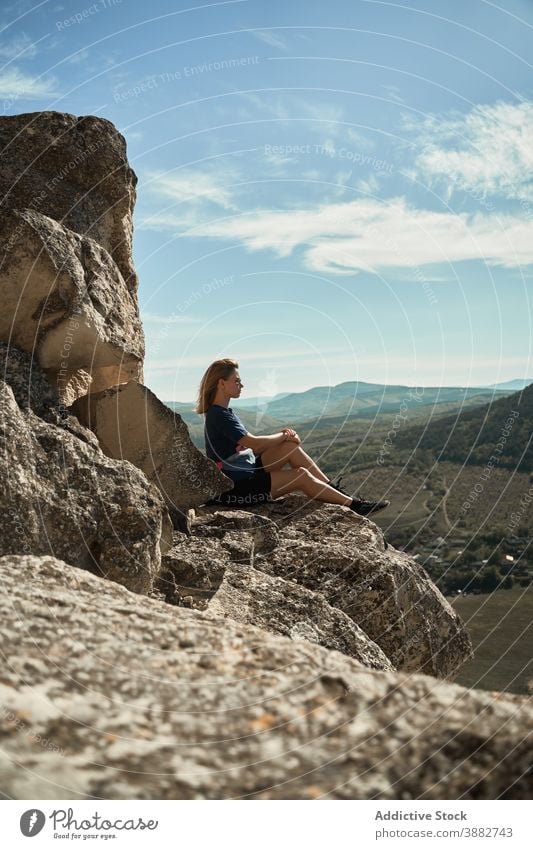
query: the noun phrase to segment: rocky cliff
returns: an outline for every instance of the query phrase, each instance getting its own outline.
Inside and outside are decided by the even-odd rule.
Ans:
[[[0,180],[0,284],[6,307],[0,323],[2,471],[0,564],[4,669],[0,683],[0,792],[13,798],[521,798],[527,797],[527,736],[532,714],[524,699],[463,689],[449,680],[472,651],[465,626],[419,565],[406,555],[387,546],[377,525],[342,507],[325,506],[297,495],[237,511],[204,505],[232,483],[192,445],[185,423],[141,383],[144,346],[131,253],[135,176],[127,161],[125,140],[107,120],[45,112],[0,119],[3,164]]]

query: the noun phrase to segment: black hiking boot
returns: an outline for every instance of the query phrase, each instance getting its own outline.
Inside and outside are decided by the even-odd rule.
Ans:
[[[390,500],[370,501],[363,499],[353,498],[351,504],[347,507],[362,516],[366,516],[384,509],[390,505]]]

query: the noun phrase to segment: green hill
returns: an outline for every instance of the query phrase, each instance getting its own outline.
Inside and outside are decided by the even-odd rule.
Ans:
[[[286,422],[301,422],[333,417],[344,418],[350,416],[370,416],[388,412],[392,413],[403,409],[407,403],[410,407],[450,403],[461,403],[472,400],[479,405],[492,400],[495,395],[499,398],[510,393],[503,390],[457,387],[412,387],[401,385],[385,385],[368,383],[360,381],[350,381],[333,386],[319,386],[300,393],[291,393],[271,401],[265,407],[265,411],[275,419]]]
[[[502,398],[497,398],[487,405],[441,418],[424,426],[416,425],[398,431],[395,440],[395,449],[416,452],[429,451],[435,460],[445,460],[461,464],[484,465],[489,463],[518,471],[533,471],[533,446],[532,442],[533,420],[533,384],[521,391]]]

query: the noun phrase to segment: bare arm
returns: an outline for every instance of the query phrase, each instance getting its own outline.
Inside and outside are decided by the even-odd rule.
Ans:
[[[287,440],[287,435],[283,432],[270,435],[257,436],[247,433],[246,436],[242,437],[237,444],[246,448],[250,448],[257,454],[259,454],[267,448],[273,445],[282,443]]]

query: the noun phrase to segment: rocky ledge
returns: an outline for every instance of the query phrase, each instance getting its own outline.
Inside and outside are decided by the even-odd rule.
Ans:
[[[2,646],[6,658],[0,681],[2,751],[0,764],[3,797],[23,799],[218,799],[222,798],[289,799],[385,799],[530,798],[530,735],[533,712],[522,698],[472,691],[428,676],[370,670],[355,660],[305,640],[293,640],[217,615],[175,607],[131,592],[121,586],[49,557],[11,556],[0,558]]]

